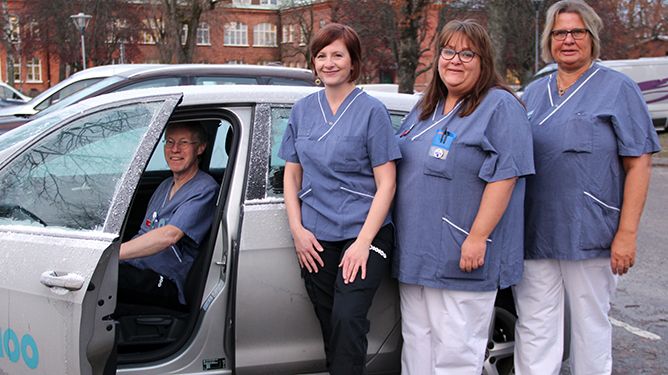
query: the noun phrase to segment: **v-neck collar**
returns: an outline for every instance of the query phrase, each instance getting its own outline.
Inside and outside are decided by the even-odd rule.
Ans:
[[[323,90],[319,91],[317,96],[324,123],[328,128],[326,132],[317,140],[321,141],[336,125],[356,99],[364,92],[356,86],[346,97],[339,107],[336,115],[333,114],[330,107]]]
[[[328,122],[332,122],[337,120],[337,118],[341,116],[347,107],[347,106],[363,91],[356,86],[346,97],[343,102],[339,105],[336,115],[332,110],[327,99],[324,88],[318,94],[318,99],[323,113],[323,117],[327,119]]]

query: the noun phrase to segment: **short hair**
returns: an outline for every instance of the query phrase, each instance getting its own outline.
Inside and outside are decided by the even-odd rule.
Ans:
[[[468,116],[475,110],[491,87],[497,87],[512,93],[511,89],[505,84],[501,75],[497,72],[494,60],[494,52],[491,40],[484,27],[472,19],[465,20],[454,20],[447,23],[440,32],[436,41],[436,49],[432,65],[432,78],[426,90],[420,103],[420,111],[419,120],[426,120],[436,108],[439,101],[447,96],[448,92],[447,88],[441,79],[438,66],[440,55],[440,49],[444,46],[455,36],[460,36],[467,39],[471,48],[480,58],[480,75],[478,79],[464,101],[460,114],[461,117]]]
[[[546,64],[554,61],[551,51],[551,46],[552,40],[551,35],[557,16],[563,13],[574,13],[580,16],[585,26],[589,31],[591,36],[592,44],[591,58],[594,60],[599,58],[601,45],[600,38],[600,32],[603,28],[603,22],[594,9],[582,0],[562,0],[555,3],[547,9],[545,26],[541,38],[541,58]]]
[[[315,56],[324,48],[337,40],[342,40],[350,56],[352,69],[349,82],[355,82],[361,74],[361,43],[358,35],[352,27],[337,23],[329,23],[318,31],[312,40],[309,48],[311,56],[311,65],[315,68]],[[314,74],[318,74],[314,70]]]
[[[195,140],[202,144],[208,145],[208,135],[204,127],[201,122],[195,121],[189,121],[187,122],[172,122],[167,125],[165,132],[165,137],[169,130],[176,129],[185,129],[189,131],[197,139]]]

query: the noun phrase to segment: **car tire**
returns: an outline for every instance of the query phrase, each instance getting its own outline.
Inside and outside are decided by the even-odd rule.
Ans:
[[[495,307],[490,326],[488,343],[485,355],[485,360],[483,366],[483,375],[509,375],[514,374],[513,357],[515,341],[514,335],[515,323],[517,319],[514,314],[503,308],[499,307]]]

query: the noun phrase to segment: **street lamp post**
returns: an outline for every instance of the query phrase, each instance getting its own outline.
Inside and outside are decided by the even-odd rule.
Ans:
[[[533,6],[534,4],[535,14],[535,51],[534,60],[535,64],[534,68],[534,73],[538,72],[539,64],[539,11],[542,4],[544,0],[532,0]]]
[[[85,44],[84,33],[87,26],[92,16],[81,12],[75,15],[71,15],[70,17],[73,21],[75,25],[79,30],[81,35],[81,43],[82,57],[83,69],[86,69],[86,61]]]

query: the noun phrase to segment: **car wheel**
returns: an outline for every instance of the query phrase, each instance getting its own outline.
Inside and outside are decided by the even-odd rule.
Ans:
[[[514,346],[514,331],[516,318],[511,312],[499,307],[495,307],[489,331],[489,336],[483,369],[483,375],[509,375],[514,374],[513,360]]]

